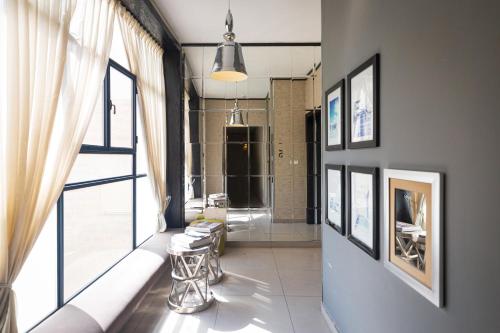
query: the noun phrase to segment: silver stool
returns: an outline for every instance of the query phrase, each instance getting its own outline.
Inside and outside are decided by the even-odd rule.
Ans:
[[[210,248],[210,253],[208,261],[209,281],[209,285],[213,285],[218,283],[222,280],[223,274],[220,264],[220,258],[219,247],[224,230],[224,228],[211,233],[212,241]]]
[[[209,270],[206,268],[209,267],[210,246],[193,249],[189,249],[179,246],[174,243],[167,249],[170,255],[172,267],[172,286],[168,301],[169,308],[178,313],[195,313],[206,309],[213,303],[214,299],[209,287]]]

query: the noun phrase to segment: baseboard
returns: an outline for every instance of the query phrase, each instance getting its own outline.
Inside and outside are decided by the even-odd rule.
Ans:
[[[226,247],[237,248],[247,247],[262,248],[287,248],[291,247],[296,248],[321,248],[321,241],[226,241]]]
[[[338,330],[336,325],[334,321],[330,317],[325,308],[323,302],[321,304],[321,311],[324,318],[328,326],[332,333],[340,333],[340,331]]]
[[[307,220],[305,219],[278,219],[274,218],[272,222],[275,223],[280,223],[291,224],[289,223],[307,224]]]

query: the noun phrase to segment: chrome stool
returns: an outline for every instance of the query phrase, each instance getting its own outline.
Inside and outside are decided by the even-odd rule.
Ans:
[[[209,280],[209,285],[213,285],[218,283],[222,280],[223,276],[223,272],[220,265],[220,259],[219,246],[224,232],[224,228],[211,233],[212,241],[210,247],[209,245],[210,250],[208,262]]]
[[[179,246],[174,243],[167,249],[170,255],[172,267],[172,286],[168,301],[169,308],[178,313],[195,313],[207,309],[213,303],[214,299],[209,287],[209,270],[206,268],[209,267],[210,246],[193,249],[189,249]]]

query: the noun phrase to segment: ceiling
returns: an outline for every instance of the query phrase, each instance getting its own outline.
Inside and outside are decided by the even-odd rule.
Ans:
[[[234,30],[237,42],[250,43],[282,43],[321,42],[321,0],[231,0],[231,9],[234,19]],[[156,5],[168,23],[173,32],[180,43],[219,43],[225,30],[224,25],[226,13],[228,8],[228,0],[152,0]]]

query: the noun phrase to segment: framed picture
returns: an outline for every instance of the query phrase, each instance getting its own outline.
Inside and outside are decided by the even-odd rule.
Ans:
[[[372,257],[378,260],[379,254],[379,234],[378,211],[378,168],[374,167],[363,167],[347,166],[348,202],[347,237],[351,241]]]
[[[346,234],[345,233],[345,173],[343,165],[338,165],[326,164],[325,169],[326,181],[325,192],[326,205],[325,222],[332,227],[342,235]]]
[[[376,54],[353,71],[348,75],[347,80],[348,120],[348,141],[347,145],[349,149],[375,147],[379,145],[379,54]]]
[[[326,91],[325,104],[325,126],[326,150],[329,151],[340,150],[344,149],[344,128],[345,102],[344,98],[345,94],[344,78]]]
[[[442,177],[441,173],[385,169],[384,174],[384,196],[385,216],[384,227],[385,231],[384,246],[384,265],[392,272],[438,307],[442,306],[442,224]]]

